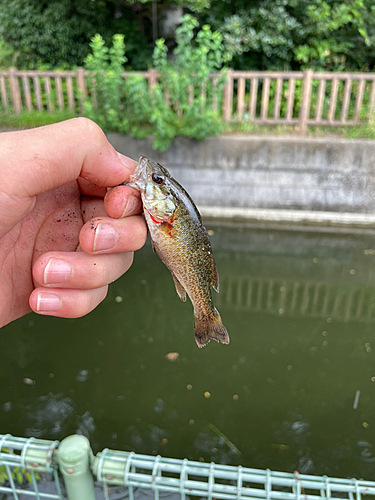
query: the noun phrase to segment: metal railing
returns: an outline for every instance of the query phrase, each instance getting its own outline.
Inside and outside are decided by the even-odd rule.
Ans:
[[[124,452],[105,449],[94,457],[88,440],[83,436],[70,436],[60,443],[36,439],[15,438],[9,435],[0,435],[0,468],[5,467],[7,474],[6,482],[0,483],[0,493],[7,493],[6,499],[20,499],[22,494],[26,497],[41,499],[47,498],[77,500],[94,500],[99,495],[107,500],[111,499],[111,487],[124,486],[124,495],[132,500],[143,491],[152,492],[155,500],[159,500],[161,493],[176,494],[182,500],[188,497],[229,500],[327,500],[338,498],[353,500],[369,500],[375,498],[375,482],[362,480],[332,478],[293,473],[288,473],[192,461],[142,455],[131,452]],[[55,489],[54,493],[44,492],[36,475],[37,471],[49,473],[52,478],[50,482]],[[31,485],[16,485],[13,477],[16,467],[20,474],[32,473]],[[57,474],[58,465],[64,479],[66,494],[62,492]],[[94,478],[100,483],[95,487]]]
[[[375,73],[315,72],[311,70],[288,72],[266,71],[234,71],[230,68],[227,73],[226,84],[223,90],[216,89],[216,92],[222,92],[222,115],[224,121],[231,122],[298,126],[299,132],[304,133],[308,126],[350,126],[368,123],[371,118],[375,100]],[[68,109],[75,113],[82,113],[84,99],[91,98],[95,107],[96,95],[88,90],[88,80],[94,75],[82,68],[72,71],[57,71],[19,70],[11,67],[8,71],[0,71],[0,101],[2,109],[19,114],[24,110],[28,111],[45,109],[49,111]],[[137,75],[144,77],[148,84],[149,91],[158,82],[159,74],[154,68],[144,72],[123,72],[124,79]],[[220,75],[216,73],[209,76],[214,80]],[[213,100],[213,107],[221,100],[217,98]],[[168,93],[166,89],[165,98],[168,105]]]

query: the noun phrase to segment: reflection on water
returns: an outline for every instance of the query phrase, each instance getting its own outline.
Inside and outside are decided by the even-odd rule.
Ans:
[[[212,226],[212,242],[219,272],[221,293],[213,297],[231,336],[230,346],[211,344],[202,350],[197,348],[194,339],[191,304],[179,302],[170,274],[148,246],[137,254],[132,269],[120,280],[112,285],[106,301],[93,314],[79,320],[63,320],[29,315],[2,330],[0,340],[0,431],[18,435],[60,439],[73,432],[87,435],[96,452],[105,447],[183,458],[307,473],[374,478],[375,449],[375,264],[375,234],[337,235]]]

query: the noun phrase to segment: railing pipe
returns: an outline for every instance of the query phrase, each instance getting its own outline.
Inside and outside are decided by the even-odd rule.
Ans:
[[[90,464],[93,456],[90,444],[87,438],[81,435],[73,435],[64,439],[61,443],[58,450],[58,460],[60,470],[63,476],[69,500],[95,500],[94,483],[90,468]]]

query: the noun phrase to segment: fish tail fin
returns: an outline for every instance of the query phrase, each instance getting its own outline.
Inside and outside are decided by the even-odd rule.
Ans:
[[[221,320],[220,314],[215,308],[214,311],[208,314],[198,315],[194,314],[195,332],[195,339],[199,348],[203,347],[212,339],[218,342],[225,344],[229,344],[229,336],[227,331]]]

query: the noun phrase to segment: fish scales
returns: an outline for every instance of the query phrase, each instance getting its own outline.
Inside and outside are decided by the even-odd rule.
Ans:
[[[148,226],[153,247],[163,262],[171,272],[177,292],[181,300],[185,301],[187,293],[194,307],[195,338],[199,347],[203,347],[212,339],[225,344],[229,343],[229,336],[213,303],[211,295],[211,285],[218,293],[219,289],[218,275],[208,234],[203,224],[199,213],[193,201],[181,185],[171,177],[168,171],[158,163],[151,161],[144,157],[140,157],[137,167],[126,184],[140,190],[144,209],[145,218]]]

